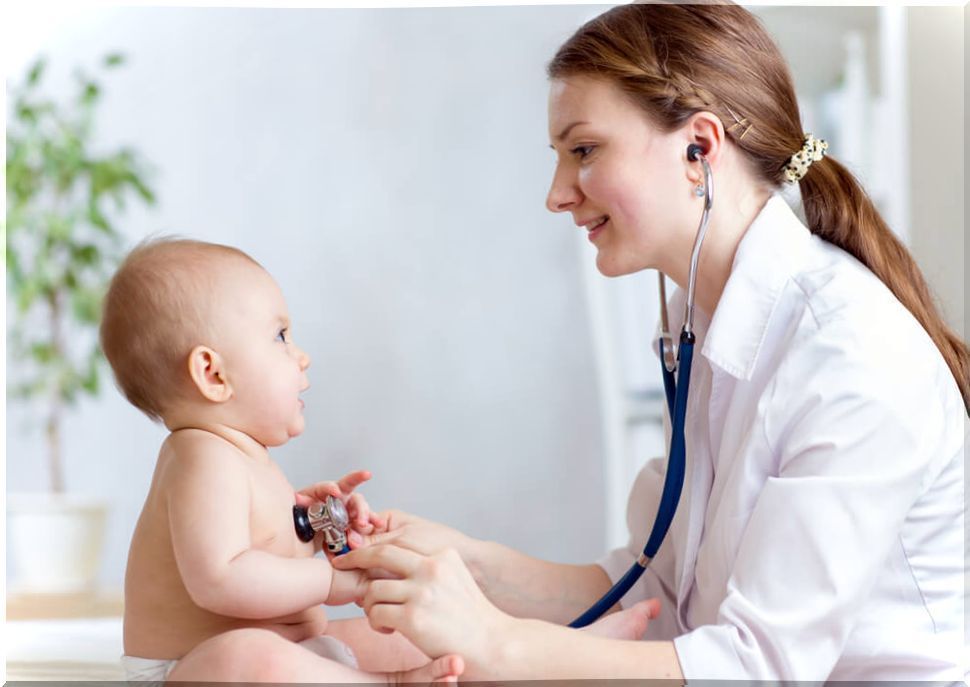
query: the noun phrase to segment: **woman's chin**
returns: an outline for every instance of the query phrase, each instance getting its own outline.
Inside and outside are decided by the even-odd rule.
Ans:
[[[596,265],[597,269],[603,276],[611,278],[627,275],[645,269],[641,266],[613,259],[607,254],[601,251],[597,254]]]

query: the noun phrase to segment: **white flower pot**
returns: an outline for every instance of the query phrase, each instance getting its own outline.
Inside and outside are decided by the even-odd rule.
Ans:
[[[9,494],[7,504],[8,552],[13,564],[13,579],[8,581],[10,591],[33,593],[73,593],[93,590],[96,586],[101,563],[107,507],[103,500],[72,495],[42,494]]]

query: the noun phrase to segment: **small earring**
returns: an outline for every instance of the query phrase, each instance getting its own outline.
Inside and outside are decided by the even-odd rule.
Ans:
[[[705,189],[702,184],[698,183],[694,188],[694,195],[698,197],[703,197],[705,194]]]

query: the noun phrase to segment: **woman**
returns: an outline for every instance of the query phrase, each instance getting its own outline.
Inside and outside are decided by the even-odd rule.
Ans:
[[[629,501],[630,545],[589,566],[546,563],[409,515],[390,513],[390,531],[334,562],[338,568],[384,569],[396,579],[373,580],[362,604],[374,629],[398,630],[427,654],[459,653],[466,659],[466,679],[611,678],[962,679],[963,452],[968,390],[968,347],[944,325],[916,265],[849,172],[825,153],[825,144],[803,133],[790,75],[775,45],[752,15],[736,5],[631,5],[615,8],[586,24],[560,48],[550,65],[549,134],[558,162],[547,203],[552,212],[569,212],[597,247],[597,269],[611,277],[656,268],[683,288],[705,192],[701,163],[687,155],[688,145],[699,145],[713,171],[716,194],[696,285],[696,348],[687,416],[687,483],[667,541],[622,605],[657,596],[662,607],[641,642],[605,639],[562,627],[598,599],[636,558],[657,509],[664,463],[651,462],[640,472]],[[785,183],[798,183],[807,220],[805,227],[777,194]],[[671,312],[683,312],[683,291],[671,298]]]

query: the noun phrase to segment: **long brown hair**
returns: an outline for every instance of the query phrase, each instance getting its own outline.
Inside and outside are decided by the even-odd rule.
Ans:
[[[709,111],[720,118],[727,133],[763,181],[777,189],[785,180],[783,168],[804,143],[797,100],[789,70],[776,45],[755,16],[734,4],[665,4],[623,4],[589,21],[562,45],[547,69],[550,79],[582,74],[610,80],[643,109],[654,124],[666,132],[675,130],[697,111]],[[946,325],[912,256],[890,230],[861,186],[847,169],[829,156],[813,163],[799,183],[805,215],[811,232],[848,252],[870,269],[917,319],[940,350],[959,387],[966,408],[970,408],[970,353],[965,342]]]

